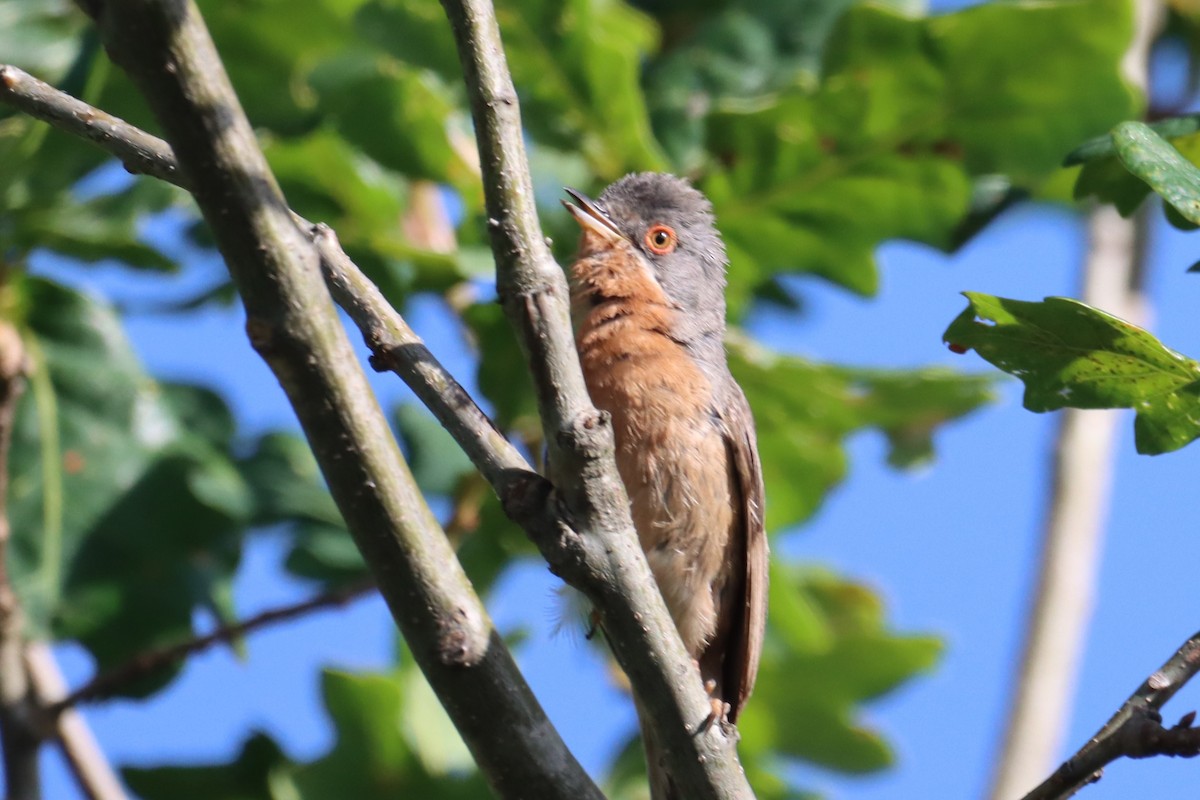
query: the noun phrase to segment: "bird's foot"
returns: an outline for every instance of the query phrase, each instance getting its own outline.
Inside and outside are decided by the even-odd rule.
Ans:
[[[728,733],[733,726],[727,719],[732,706],[716,695],[717,689],[716,681],[708,678],[705,682],[705,690],[709,696],[710,712],[700,726],[698,732],[705,733],[715,724],[719,724],[723,732]]]

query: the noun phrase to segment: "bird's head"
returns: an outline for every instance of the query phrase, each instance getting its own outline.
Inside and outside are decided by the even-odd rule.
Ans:
[[[575,278],[582,269],[593,274],[602,267],[614,280],[593,282],[594,302],[613,298],[603,295],[623,292],[660,293],[671,306],[682,313],[683,333],[709,336],[724,330],[726,253],[708,199],[685,180],[664,173],[634,173],[608,186],[595,201],[572,189],[566,190],[576,203],[563,203],[583,229]]]

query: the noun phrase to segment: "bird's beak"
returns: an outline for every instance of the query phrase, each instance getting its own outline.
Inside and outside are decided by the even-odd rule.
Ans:
[[[575,200],[578,206],[564,200],[563,205],[570,212],[582,229],[584,238],[581,249],[587,251],[611,246],[624,238],[613,222],[590,198],[578,191],[564,186],[566,192]]]

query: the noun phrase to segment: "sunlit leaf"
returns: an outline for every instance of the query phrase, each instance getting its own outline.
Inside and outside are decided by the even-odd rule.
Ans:
[[[1157,133],[1144,124],[1137,122],[1125,122],[1113,129],[1112,138],[1121,161],[1130,172],[1148,185],[1192,224],[1200,224],[1200,170]]]
[[[1069,2],[987,4],[940,16],[913,19],[874,5],[856,6],[846,13],[825,47],[825,70],[815,91],[803,86],[785,90],[776,102],[748,104],[727,103],[708,119],[708,147],[720,166],[701,182],[713,202],[731,254],[730,299],[734,312],[743,309],[751,291],[779,271],[812,272],[861,294],[872,294],[878,287],[872,251],[884,239],[908,238],[945,248],[962,243],[957,228],[971,209],[974,180],[996,173],[1006,174],[1016,187],[1032,188],[1055,172],[1064,152],[1133,112],[1133,99],[1116,69],[1129,37],[1128,6],[1107,0],[1100,5]]]
[[[1200,436],[1200,364],[1164,346],[1149,333],[1125,321],[1072,299],[1051,297],[1039,302],[1025,302],[976,293],[965,293],[970,306],[949,325],[943,337],[954,346],[973,349],[991,363],[1025,382],[1024,406],[1037,413],[1065,408],[1105,408],[1128,407],[1136,409],[1135,438],[1138,453],[1157,454],[1178,449]]]
[[[449,800],[484,800],[492,795],[476,771],[442,776],[430,772],[422,755],[412,750],[405,735],[406,708],[412,697],[402,690],[402,683],[393,676],[365,675],[326,671],[322,683],[323,696],[336,732],[336,741],[332,750],[320,759],[297,769],[294,776],[296,790],[303,800],[338,800],[349,797],[367,800],[401,797],[425,797]]]

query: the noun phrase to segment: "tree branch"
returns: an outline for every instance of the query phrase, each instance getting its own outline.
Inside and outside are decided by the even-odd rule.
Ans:
[[[371,363],[375,369],[393,371],[407,384],[449,432],[502,499],[512,490],[514,480],[533,483],[541,480],[521,454],[494,424],[452,375],[446,370],[402,317],[387,301],[379,290],[342,250],[332,229],[322,223],[313,228],[314,239],[322,256],[322,270],[334,298],[356,324],[372,352]]]
[[[0,100],[56,128],[88,140],[118,158],[130,173],[151,175],[185,189],[189,188],[168,143],[61,91],[14,66],[0,64]]]
[[[1200,754],[1200,729],[1192,727],[1195,711],[1185,715],[1177,725],[1171,728],[1163,728],[1159,711],[1200,669],[1200,632],[1190,638],[1161,668],[1149,676],[1105,725],[1076,753],[1066,761],[1044,782],[1025,796],[1023,800],[1058,800],[1072,796],[1083,786],[1098,781],[1105,766],[1120,757],[1143,758],[1159,755],[1193,757]]]
[[[110,698],[124,686],[220,643],[228,643],[271,625],[293,620],[319,610],[342,606],[374,589],[374,582],[366,581],[327,591],[300,602],[266,610],[239,622],[220,626],[209,633],[180,642],[170,646],[140,653],[126,663],[99,675],[50,705],[48,711],[56,716],[72,706]]]
[[[194,4],[185,0],[113,0],[93,3],[108,53],[128,72],[149,103],[179,161],[184,184],[190,186],[245,303],[250,340],[275,373],[293,405],[332,494],[417,661],[496,792],[502,797],[601,797],[597,789],[566,748],[526,685],[416,486],[348,342],[321,279],[317,253],[287,209]]]
[[[600,478],[615,498],[597,506],[621,521],[588,528],[578,521],[593,519],[585,493],[582,511],[561,507],[556,494],[494,425],[342,249],[328,226],[315,226],[293,213],[296,223],[309,230],[321,259],[321,268],[335,298],[357,324],[373,353],[372,365],[393,371],[404,380],[454,437],[501,498],[507,513],[537,541],[553,570],[586,593],[599,610],[616,657],[648,699],[644,704],[653,716],[671,728],[668,758],[681,754],[683,770],[697,774],[696,797],[749,795],[738,765],[733,741],[714,726],[703,736],[692,735],[711,710],[697,670],[679,641],[628,521],[627,504],[614,469]],[[121,160],[129,172],[149,174],[188,189],[186,175],[179,169],[169,144],[49,86],[15,68],[0,66],[0,99],[66,131],[92,141]],[[566,290],[561,271],[546,251],[535,216],[529,226],[530,199],[512,220],[501,202],[499,212],[489,211],[492,232],[506,226],[518,226],[526,249],[537,248],[544,262],[540,271],[555,288],[560,325],[553,326],[557,368],[537,381],[543,389],[570,384],[558,376],[579,369],[565,309]],[[591,424],[547,426],[552,454],[555,466],[572,459],[561,452],[565,442],[576,449],[575,462],[584,461],[586,468],[556,470],[560,481],[581,482],[584,471],[596,472],[603,453],[588,442],[612,441],[605,421],[601,430],[594,430],[596,415],[578,377],[570,408],[585,407],[589,412],[563,410],[554,416],[560,420],[583,419]],[[501,171],[518,162],[528,198],[528,170],[522,153],[507,157]],[[617,530],[611,546],[607,535],[577,536],[581,530]],[[513,120],[492,135],[510,140]],[[724,784],[732,794],[712,794],[712,783]],[[531,300],[534,313],[551,299],[545,296]],[[542,341],[542,333],[533,333],[535,344]],[[695,676],[676,681],[670,675]]]
[[[610,420],[595,409],[586,391],[571,329],[566,278],[550,253],[539,225],[524,144],[517,97],[508,68],[494,10],[489,0],[441,0],[452,27],[469,94],[482,171],[489,232],[497,266],[497,288],[531,369],[555,487],[541,506],[505,507],[529,530],[554,571],[588,596],[595,606],[614,655],[624,669],[665,750],[667,767],[682,796],[690,798],[745,798],[753,795],[737,760],[735,740],[718,725],[704,726],[711,708],[696,665],[685,650],[651,574],[630,519],[628,499],[615,468]],[[563,511],[573,530],[558,522]]]

